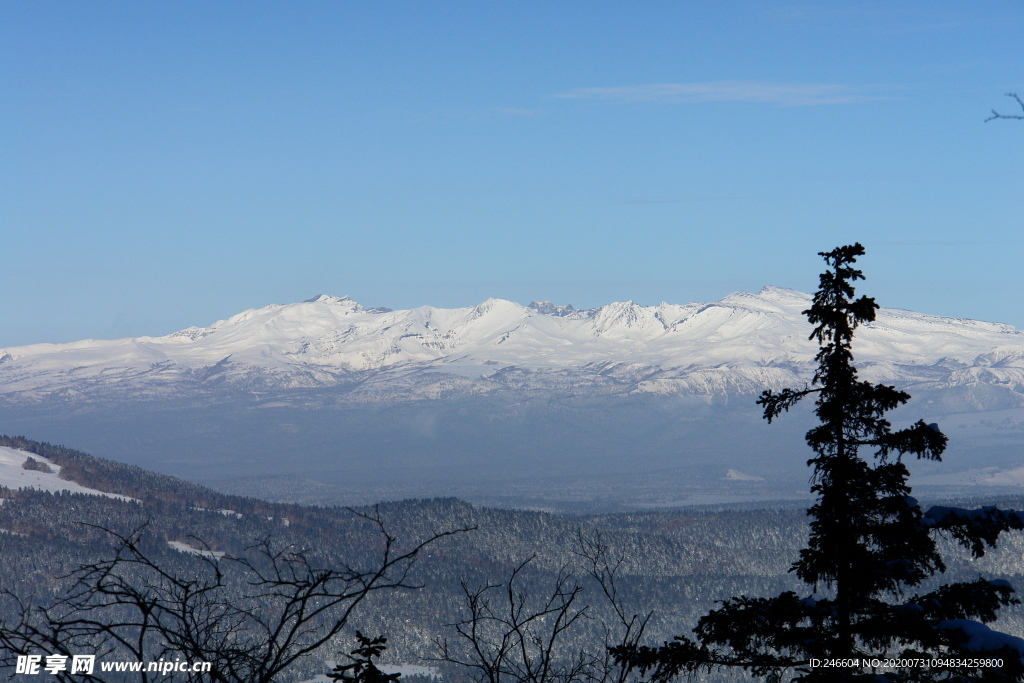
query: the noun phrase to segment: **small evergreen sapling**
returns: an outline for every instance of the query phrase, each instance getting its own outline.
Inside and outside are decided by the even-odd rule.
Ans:
[[[374,658],[379,658],[386,649],[387,638],[383,636],[371,639],[357,630],[355,635],[359,645],[349,654],[343,655],[351,661],[347,664],[338,664],[331,673],[326,674],[327,678],[344,683],[394,683],[401,677],[400,673],[387,674],[380,670],[373,661]]]
[[[813,468],[812,489],[817,501],[807,512],[811,519],[808,543],[791,569],[811,590],[805,598],[789,591],[772,598],[733,597],[698,621],[694,639],[682,635],[660,647],[617,648],[614,653],[618,660],[661,682],[684,673],[736,668],[771,681],[1024,681],[1024,639],[990,630],[985,624],[994,621],[1001,607],[1019,602],[1008,582],[985,580],[948,584],[921,595],[911,592],[926,579],[945,570],[933,533],[946,532],[978,557],[995,544],[1001,531],[1024,528],[1021,514],[992,507],[972,510],[936,506],[923,513],[910,491],[904,454],[939,461],[948,440],[935,425],[921,421],[895,432],[884,414],[908,401],[910,395],[895,388],[859,380],[853,361],[852,340],[857,326],[873,321],[878,306],[871,297],[854,298],[854,282],[864,277],[853,265],[865,249],[858,243],[820,254],[828,264],[807,315],[820,348],[812,385],[800,390],[765,391],[758,400],[769,423],[807,396],[815,396],[815,414],[820,422],[805,435],[814,455],[807,463]],[[871,665],[872,660],[928,660],[889,667]],[[861,448],[875,452],[870,460],[860,456]],[[846,666],[813,666],[814,660]]]

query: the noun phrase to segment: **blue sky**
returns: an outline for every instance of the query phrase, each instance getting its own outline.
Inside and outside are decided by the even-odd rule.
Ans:
[[[1024,259],[1024,121],[983,121],[991,108],[1014,112],[1005,92],[1024,90],[1024,10],[1019,2],[831,3],[730,2],[103,3],[37,2],[0,4],[0,231],[5,255],[0,302],[0,346],[167,333],[268,304],[294,302],[322,293],[350,296],[367,306],[466,306],[494,296],[526,303],[537,298],[587,307],[628,299],[643,303],[706,301],[769,284],[813,291],[820,264],[816,252],[858,239],[867,246],[865,291],[887,306],[1024,325],[1021,270]]]

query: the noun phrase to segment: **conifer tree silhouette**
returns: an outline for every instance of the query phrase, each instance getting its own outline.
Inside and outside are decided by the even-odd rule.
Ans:
[[[935,506],[924,513],[910,492],[905,454],[938,461],[948,442],[937,426],[920,421],[896,432],[884,415],[911,397],[893,387],[859,380],[853,361],[852,341],[858,325],[874,321],[877,305],[871,297],[854,298],[854,282],[864,277],[853,265],[865,250],[859,243],[820,253],[828,265],[809,309],[804,312],[814,329],[810,338],[820,343],[813,384],[800,390],[765,391],[758,400],[769,423],[812,394],[819,423],[805,435],[814,455],[808,462],[813,471],[809,540],[791,570],[811,589],[807,596],[786,592],[772,598],[733,597],[699,620],[692,639],[683,635],[660,647],[627,647],[614,650],[615,658],[661,682],[685,673],[735,668],[770,681],[838,682],[843,681],[1024,681],[1024,639],[988,629],[1001,607],[1019,603],[1009,582],[984,580],[944,585],[920,595],[911,591],[945,568],[933,535],[945,532],[980,558],[1004,530],[1024,528],[1021,514],[991,507],[974,510]],[[860,455],[861,448],[875,451],[870,461]],[[885,659],[908,660],[885,667]]]

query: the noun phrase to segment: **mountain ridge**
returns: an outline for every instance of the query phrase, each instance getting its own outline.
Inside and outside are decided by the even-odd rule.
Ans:
[[[402,310],[366,308],[349,298],[322,294],[302,302],[249,309],[205,327],[192,327],[164,336],[42,344],[0,349],[0,396],[9,401],[30,401],[57,394],[94,396],[110,392],[161,393],[215,385],[245,390],[332,387],[349,383],[407,383],[410,374],[449,375],[467,391],[487,391],[502,387],[509,372],[528,375],[528,384],[542,386],[550,375],[572,376],[576,382],[611,381],[623,392],[713,395],[756,392],[809,381],[815,349],[802,311],[810,305],[811,296],[788,288],[766,287],[756,294],[735,291],[716,302],[643,306],[627,300],[585,310],[538,301],[528,306],[493,298],[471,307],[448,309],[426,306]],[[880,309],[876,322],[863,326],[854,345],[865,378],[931,389],[988,383],[1024,397],[1024,333],[1008,325],[924,314],[898,309]]]

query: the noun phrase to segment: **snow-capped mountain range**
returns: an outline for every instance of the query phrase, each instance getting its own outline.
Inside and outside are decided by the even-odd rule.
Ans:
[[[264,390],[351,386],[354,393],[384,401],[395,392],[381,392],[381,387],[403,384],[423,397],[437,396],[442,379],[446,391],[484,392],[516,384],[602,387],[603,392],[687,394],[744,393],[801,384],[810,378],[816,346],[807,339],[811,328],[802,313],[810,304],[809,294],[768,286],[756,294],[733,293],[714,303],[668,304],[647,307],[621,301],[585,311],[538,301],[528,306],[493,298],[471,308],[366,309],[346,297],[320,296],[298,303],[248,310],[204,328],[194,327],[166,336],[0,348],[0,396],[15,402],[114,394],[156,396],[213,387]],[[865,379],[929,389],[981,384],[999,386],[1024,398],[1024,333],[1008,325],[881,309],[875,322],[857,331],[855,355]]]

